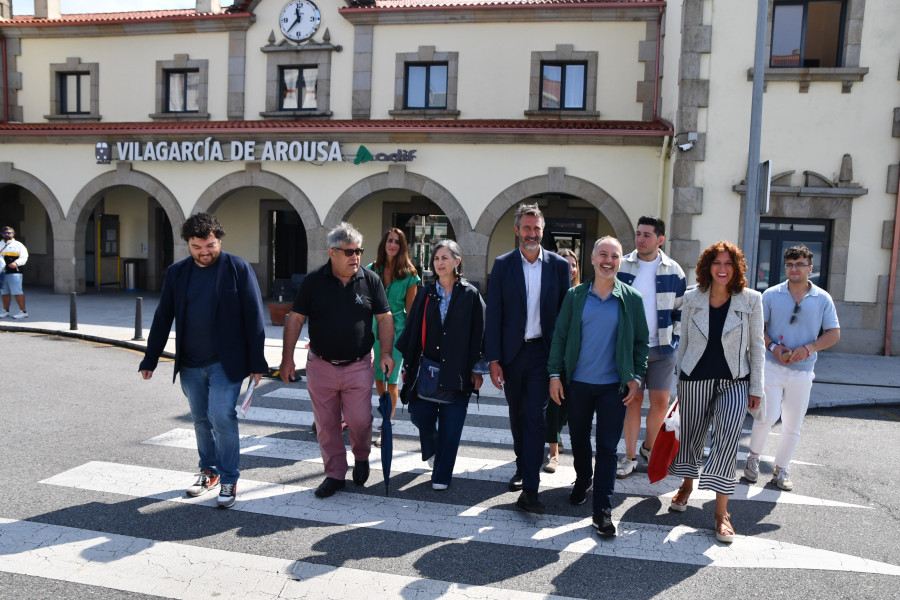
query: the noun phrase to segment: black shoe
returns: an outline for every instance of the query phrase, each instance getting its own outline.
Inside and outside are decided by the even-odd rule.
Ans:
[[[523,481],[521,473],[518,467],[513,477],[509,481],[509,489],[512,491],[519,491],[523,489]]]
[[[588,478],[589,479],[576,479],[569,497],[571,505],[580,505],[585,504],[587,492],[591,490],[593,485],[592,479]]]
[[[516,503],[517,507],[525,511],[537,514],[545,514],[545,505],[539,501],[537,491],[531,490],[523,490],[520,495]]]
[[[368,478],[370,473],[369,461],[363,461],[357,460],[354,465],[352,474],[352,478],[355,484],[359,486],[364,485]]]
[[[605,510],[593,515],[592,524],[598,531],[599,536],[603,538],[611,538],[616,536],[616,529],[611,517],[611,511]]]
[[[332,496],[336,491],[344,489],[346,481],[333,478],[327,477],[325,479],[315,491],[315,496],[322,498],[326,498]]]

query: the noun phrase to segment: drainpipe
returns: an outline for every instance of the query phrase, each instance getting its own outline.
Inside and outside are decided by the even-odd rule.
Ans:
[[[659,9],[659,17],[657,23],[657,42],[654,85],[653,114],[653,120],[656,120],[658,116],[659,78],[660,70],[661,44],[661,25],[664,9],[661,5]]]
[[[665,173],[667,162],[669,143],[670,138],[667,134],[663,140],[659,165],[658,198],[657,212],[656,216],[666,221],[670,221],[665,208],[664,197]]]
[[[891,343],[893,324],[894,291],[896,284],[898,253],[898,244],[900,244],[900,173],[898,173],[898,188],[895,209],[894,227],[892,245],[892,249],[889,274],[887,308],[886,313],[885,347],[884,356],[891,356]]]
[[[7,51],[6,38],[0,34],[0,53],[2,53],[2,66],[3,98],[4,110],[2,118],[0,122],[5,123],[9,121],[9,88],[7,61]]]

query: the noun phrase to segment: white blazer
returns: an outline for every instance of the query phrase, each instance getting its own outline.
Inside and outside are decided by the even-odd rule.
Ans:
[[[724,323],[722,335],[722,345],[727,363],[736,380],[750,375],[749,395],[762,397],[764,388],[764,374],[765,346],[763,329],[764,325],[761,296],[759,292],[745,288],[742,292],[732,296],[729,310]],[[689,375],[697,364],[705,351],[709,335],[709,292],[694,288],[685,294],[682,309],[681,341],[678,350],[678,363],[680,370]]]

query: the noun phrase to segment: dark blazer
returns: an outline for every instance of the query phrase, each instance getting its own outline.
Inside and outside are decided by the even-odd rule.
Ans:
[[[239,257],[222,252],[215,264],[217,304],[209,309],[215,312],[215,329],[209,333],[213,338],[217,355],[228,377],[233,381],[240,381],[252,373],[267,373],[268,367],[264,356],[265,334],[261,295],[255,274],[249,264]],[[180,356],[184,341],[182,335],[187,304],[186,299],[193,258],[189,257],[171,265],[166,271],[159,303],[153,319],[144,357],[138,370],[155,370],[160,356],[167,342],[173,321],[176,329],[176,348],[173,381],[180,368]]]
[[[524,342],[527,312],[525,278],[522,266],[522,253],[517,249],[497,258],[491,271],[487,301],[487,313],[485,347],[485,358],[489,361],[499,360],[501,364],[511,363]],[[541,282],[540,315],[544,349],[549,352],[558,313],[570,284],[569,262],[557,254],[544,249]]]
[[[445,320],[442,325],[440,318],[440,300],[434,284],[430,284],[419,290],[408,317],[406,325],[395,346],[404,356],[404,387],[411,385],[418,371],[419,358],[422,352],[422,319],[426,318],[426,343],[432,348],[435,344],[439,349],[440,374],[438,379],[441,389],[458,390],[470,395],[473,390],[471,374],[475,365],[481,357],[484,332],[484,303],[478,291],[466,279],[460,279],[454,286]],[[430,298],[425,313],[425,297]]]

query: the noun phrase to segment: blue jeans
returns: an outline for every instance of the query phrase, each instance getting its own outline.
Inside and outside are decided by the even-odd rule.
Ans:
[[[469,399],[467,395],[460,394],[461,398],[453,403],[443,404],[417,399],[409,403],[411,421],[419,430],[421,448],[423,461],[434,457],[434,467],[431,482],[446,485],[450,484],[466,416]]]
[[[239,477],[239,465],[240,447],[237,417],[235,408],[242,381],[234,382],[229,379],[219,362],[202,367],[180,367],[180,379],[182,390],[188,399],[194,427],[199,456],[199,467],[220,474],[222,483],[235,483]]]
[[[619,391],[620,383],[600,385],[572,381],[566,392],[566,396],[568,404],[569,426],[574,465],[578,479],[586,479],[591,477],[591,454],[590,434],[594,412],[598,415],[595,438],[596,446],[596,458],[593,473],[593,514],[605,510],[610,510],[616,477],[617,461],[617,446],[623,430],[626,408],[622,401],[627,394]]]

